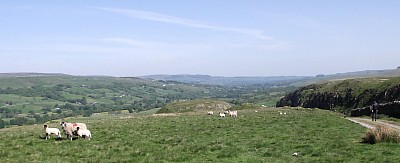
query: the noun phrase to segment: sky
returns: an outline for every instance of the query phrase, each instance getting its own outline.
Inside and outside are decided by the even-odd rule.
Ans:
[[[108,0],[90,0],[50,1],[38,0],[32,1],[14,0],[12,1],[0,1],[0,73],[21,72],[61,73],[74,75],[140,76],[158,74],[200,74],[218,76],[312,76],[319,74],[331,74],[367,70],[396,69],[400,64],[400,1],[396,0],[227,0],[191,0],[187,1],[177,0]]]

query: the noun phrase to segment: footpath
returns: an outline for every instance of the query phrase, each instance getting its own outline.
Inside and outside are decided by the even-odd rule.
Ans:
[[[373,129],[377,127],[378,126],[386,126],[392,128],[392,129],[400,131],[400,124],[399,122],[395,122],[386,120],[382,120],[372,121],[371,119],[365,118],[353,117],[349,117],[345,119],[347,119],[353,122],[361,125],[367,128]]]

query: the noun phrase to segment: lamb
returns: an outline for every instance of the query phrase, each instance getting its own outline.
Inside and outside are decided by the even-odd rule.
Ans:
[[[219,115],[219,117],[225,117],[225,114],[220,112]]]
[[[50,128],[46,125],[44,125],[44,128],[46,136],[46,140],[47,140],[49,139],[51,134],[53,134],[57,136],[57,138],[61,138],[61,134],[59,129],[57,128]]]
[[[88,137],[88,139],[89,141],[92,137],[91,132],[89,130],[85,129],[80,129],[80,127],[77,127],[76,133],[77,133],[79,137],[84,138]]]
[[[87,129],[86,124],[82,123],[72,123],[64,122],[60,122],[60,126],[61,124],[63,131],[64,129],[64,134],[66,134],[68,139],[72,140],[73,135],[77,135],[76,130],[77,132],[77,127],[79,127],[81,129]]]
[[[211,115],[215,114],[212,112],[214,111],[210,111],[206,114]]]

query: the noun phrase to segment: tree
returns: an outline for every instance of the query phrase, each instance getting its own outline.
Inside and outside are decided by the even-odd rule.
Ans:
[[[11,105],[9,106],[13,105],[13,102],[12,101],[6,101],[6,105]]]
[[[10,121],[11,126],[12,125],[16,125],[21,126],[27,123],[28,121],[28,119],[24,117],[17,117],[11,120]]]
[[[0,128],[5,128],[6,124],[6,122],[2,119],[0,119]]]
[[[62,110],[61,109],[57,109],[54,111],[58,114],[61,114],[62,112]]]
[[[83,116],[86,117],[90,117],[92,114],[92,110],[85,110]]]
[[[135,111],[131,108],[129,108],[127,109],[129,113],[133,113]]]
[[[30,118],[34,117],[35,113],[33,110],[30,110],[28,113],[28,117],[32,117]]]
[[[86,97],[82,97],[81,102],[82,105],[86,105],[87,104],[87,100]]]

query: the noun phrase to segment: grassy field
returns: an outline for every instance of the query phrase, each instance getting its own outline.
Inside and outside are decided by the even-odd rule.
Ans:
[[[232,105],[226,102],[217,100],[207,99],[200,99],[198,100],[192,100],[177,102],[168,104],[161,108],[157,113],[183,113],[188,112],[201,111],[205,112],[210,111],[221,112],[230,108]]]
[[[75,122],[79,121],[86,122],[94,137],[91,141],[79,139],[72,141],[51,139],[47,141],[41,138],[44,134],[42,125],[17,127],[0,129],[0,162],[400,162],[400,146],[396,144],[384,143],[372,145],[360,143],[361,138],[367,129],[349,121],[336,113],[321,110],[299,109],[278,109],[288,114],[279,116],[277,108],[268,109],[259,109],[257,113],[252,110],[240,110],[238,118],[220,118],[216,115],[209,116],[202,112],[177,114],[135,116],[131,118],[99,119],[74,119]],[[50,127],[59,127],[59,124],[50,124]],[[291,155],[295,152],[299,153],[298,157]]]

